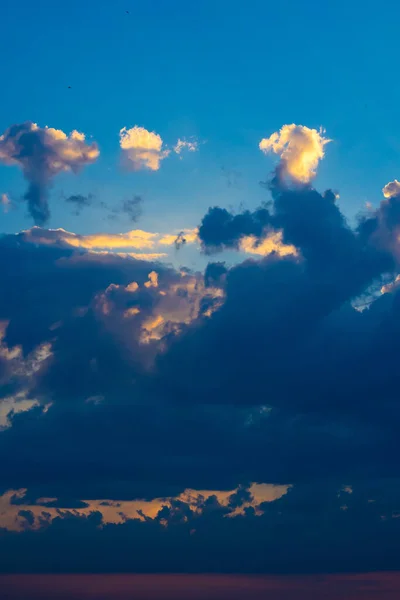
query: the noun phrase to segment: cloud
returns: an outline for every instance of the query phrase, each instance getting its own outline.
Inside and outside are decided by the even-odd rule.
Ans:
[[[199,238],[206,253],[210,253],[227,249],[239,249],[243,237],[253,236],[260,239],[266,232],[272,221],[271,214],[267,208],[260,208],[253,212],[248,211],[238,214],[232,214],[228,210],[218,207],[214,207],[209,209],[207,214],[203,218],[198,231]]]
[[[1,564],[5,569],[20,557],[24,540],[54,562],[54,540],[74,539],[74,547],[57,561],[70,571],[77,565],[122,568],[181,570],[202,569],[270,571],[381,568],[382,547],[390,549],[397,567],[399,486],[398,383],[400,305],[396,286],[382,295],[379,290],[398,276],[399,197],[388,198],[351,228],[330,189],[322,193],[308,186],[288,186],[278,177],[269,184],[272,202],[266,207],[237,214],[212,206],[193,235],[207,250],[243,249],[254,254],[239,264],[210,263],[203,274],[127,257],[131,250],[154,252],[175,244],[180,232],[166,235],[135,230],[123,234],[79,236],[62,230],[33,230],[0,238],[3,292],[0,296],[0,319],[6,322],[0,359],[0,384],[3,398],[16,398],[19,391],[38,404],[8,417],[7,427],[0,434],[1,491],[27,489],[26,498],[53,498],[91,503],[98,513],[81,515],[69,512],[47,520],[39,532],[22,530],[20,539],[3,531]],[[145,512],[110,524],[95,502],[128,502],[172,497],[149,521]],[[273,502],[254,504],[249,481],[291,487],[290,492]],[[191,501],[181,496],[187,490],[238,491],[228,502],[212,497]],[[49,354],[31,374],[27,362],[43,347]],[[360,313],[353,305],[364,293],[372,296],[369,306]],[[46,561],[31,564],[33,570],[48,566]]]
[[[0,203],[3,209],[4,213],[8,213],[10,210],[12,206],[12,202],[8,194],[4,193],[0,195]]]
[[[87,143],[84,134],[74,130],[67,136],[63,131],[48,127],[42,128],[34,123],[28,121],[21,124],[12,125],[0,137],[0,163],[7,165],[17,165],[22,169],[25,179],[30,183],[24,197],[28,204],[29,211],[36,224],[42,225],[49,219],[50,213],[48,203],[48,188],[53,178],[61,172],[66,171],[79,172],[83,167],[96,161],[99,155],[99,150],[96,143]]]
[[[157,233],[151,233],[140,230],[133,230],[125,233],[113,234],[104,233],[81,235],[69,232],[63,229],[55,229],[45,230],[34,226],[32,229],[22,232],[21,236],[25,241],[37,244],[67,247],[98,250],[103,249],[113,250],[116,249],[150,249],[154,248],[157,237]]]
[[[163,142],[159,134],[149,131],[142,127],[136,126],[129,129],[125,127],[120,130],[120,146],[122,150],[125,164],[134,171],[138,171],[144,169],[155,171],[159,170],[161,161],[169,155],[170,151],[167,149],[163,149]]]
[[[190,243],[194,243],[198,241],[198,231],[197,227],[192,229],[185,229],[177,233],[164,235],[159,239],[159,244],[169,246],[174,245],[177,250],[181,248],[184,245]]]
[[[281,256],[292,255],[297,255],[297,249],[292,245],[285,245],[282,241],[282,233],[278,231],[279,232],[273,232],[261,241],[260,241],[254,236],[246,236],[241,238],[240,243],[240,250],[246,253],[262,256],[267,256],[272,253],[276,253]]]
[[[65,198],[66,202],[74,206],[74,214],[79,215],[84,207],[87,207],[92,205],[94,198],[92,194],[85,195],[79,194],[71,195]]]
[[[320,585],[319,595],[327,593],[326,584],[346,594],[344,587],[327,573],[341,573],[339,580],[354,592],[358,590],[363,598],[382,594],[382,589],[389,591],[397,588],[393,574],[378,576],[380,570],[399,570],[399,519],[395,517],[398,500],[398,481],[372,481],[367,485],[354,485],[352,494],[344,492],[339,485],[331,481],[319,487],[310,484],[294,487],[274,501],[258,504],[259,514],[250,506],[242,515],[230,516],[233,508],[221,502],[217,496],[197,497],[195,505],[180,498],[166,502],[152,519],[145,519],[140,513],[134,518],[128,515],[122,523],[107,522],[100,511],[84,514],[66,509],[50,520],[47,511],[43,512],[41,529],[32,530],[33,510],[29,512],[27,525],[20,522],[21,532],[3,531],[1,535],[1,568],[3,572],[28,572],[51,573],[56,562],[58,572],[71,573],[75,572],[106,573],[152,572],[165,573],[251,573],[258,592],[261,581],[253,573],[294,574],[325,574],[317,579]],[[303,576],[300,582],[293,578],[291,591],[298,595],[305,587],[309,595],[310,585]],[[238,489],[232,503],[243,502],[243,488]],[[353,572],[376,572],[354,577]],[[275,578],[273,582],[282,591],[280,580]],[[253,593],[246,589],[247,597],[253,597]],[[265,596],[266,589],[262,588],[260,598]],[[382,548],[392,550],[387,555]],[[50,592],[54,597],[54,584]]]
[[[280,168],[280,174],[288,177],[295,182],[304,183],[309,183],[316,174],[316,169],[320,160],[324,157],[324,146],[331,141],[323,136],[324,130],[319,131],[300,125],[290,124],[292,125],[284,125],[279,132],[275,132],[268,138],[263,138],[259,144],[259,148],[265,153],[272,152],[279,155],[281,159]]]
[[[122,204],[121,211],[122,212],[128,215],[129,219],[134,222],[138,220],[142,213],[142,209],[143,199],[139,196],[135,195],[134,197],[128,200],[124,200]]]
[[[400,196],[400,182],[395,179],[387,184],[386,184],[382,190],[383,194],[385,198],[390,198],[398,196]]]
[[[166,253],[161,251],[163,247],[175,245],[177,249],[187,243],[194,243],[197,239],[197,229],[187,229],[177,234],[164,234],[148,232],[141,230],[132,230],[125,233],[110,234],[102,233],[82,235],[69,232],[61,228],[57,229],[45,229],[35,226],[16,235],[27,243],[63,248],[84,249],[100,254],[111,252],[122,257],[142,258],[146,260],[155,260],[167,257]],[[152,252],[130,252],[132,248],[136,250],[152,250]]]
[[[176,154],[180,155],[184,149],[190,152],[194,152],[198,150],[198,144],[197,140],[188,141],[186,140],[182,140],[179,138],[176,144],[173,149]]]

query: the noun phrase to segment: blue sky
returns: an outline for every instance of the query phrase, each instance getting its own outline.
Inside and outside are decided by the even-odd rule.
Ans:
[[[140,228],[163,231],[196,226],[210,204],[256,207],[266,196],[257,183],[272,169],[273,160],[259,153],[258,141],[287,123],[293,122],[317,128],[322,125],[334,142],[327,147],[325,160],[320,164],[316,188],[332,187],[340,192],[342,209],[351,217],[367,202],[378,203],[384,183],[399,176],[400,128],[398,113],[400,86],[397,76],[397,20],[400,11],[394,3],[382,3],[378,12],[373,2],[284,2],[204,0],[198,4],[181,0],[135,2],[128,0],[81,2],[74,0],[61,5],[45,0],[38,4],[23,0],[16,5],[8,1],[3,3],[0,53],[8,59],[2,62],[1,132],[13,123],[30,120],[67,131],[78,129],[98,142],[101,152],[100,160],[77,176],[58,176],[52,189],[50,227],[62,226],[77,232],[124,231],[132,227],[128,221],[107,222],[101,212],[90,208],[79,217],[72,216],[59,194],[94,193],[111,204],[134,194],[142,194],[145,202]],[[124,173],[119,166],[118,131],[122,126],[141,125],[160,134],[166,143],[173,143],[178,137],[195,136],[204,143],[197,154],[166,162],[157,173]],[[17,168],[0,167],[0,190],[19,197],[26,187]],[[23,208],[1,217],[3,232],[16,231],[31,224]],[[221,166],[241,172],[238,188],[227,187]]]

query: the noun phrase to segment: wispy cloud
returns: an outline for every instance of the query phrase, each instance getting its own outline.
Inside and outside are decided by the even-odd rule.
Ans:
[[[196,152],[198,149],[198,141],[196,140],[189,141],[187,140],[183,140],[179,138],[173,149],[175,153],[181,155],[182,151],[186,150],[190,152]]]

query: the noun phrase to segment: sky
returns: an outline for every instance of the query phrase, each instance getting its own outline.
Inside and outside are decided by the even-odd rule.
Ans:
[[[327,586],[333,598],[364,599],[372,588],[383,598],[398,593],[400,505],[399,436],[400,143],[397,21],[400,11],[393,3],[341,2],[182,1],[48,2],[5,2],[1,9],[2,94],[0,108],[0,576],[11,597],[26,597],[15,577],[25,572],[32,594],[62,596],[64,574],[97,574],[93,578],[75,579],[91,594],[103,577],[123,573],[121,592],[155,572],[166,579],[153,592],[168,598],[167,580],[195,599],[199,586],[225,586],[229,598],[240,574],[243,588],[272,598],[311,597]]]

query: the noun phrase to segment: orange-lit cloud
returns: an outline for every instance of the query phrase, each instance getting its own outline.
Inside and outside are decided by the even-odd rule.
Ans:
[[[137,518],[141,520],[145,518],[154,519],[163,506],[171,506],[171,501],[178,499],[186,503],[196,512],[201,512],[199,505],[199,499],[206,499],[212,496],[216,496],[220,504],[224,506],[228,504],[229,498],[236,490],[225,491],[213,490],[198,490],[188,489],[176,497],[164,498],[158,498],[149,501],[143,500],[119,501],[105,499],[91,500],[82,500],[88,506],[67,511],[75,514],[88,515],[95,510],[102,514],[104,523],[122,523],[128,519]],[[13,504],[12,499],[18,498],[20,502],[26,494],[26,489],[8,491],[0,497],[0,528],[16,531],[24,530],[25,523],[17,516],[20,510],[31,510],[34,516],[33,530],[41,527],[40,518],[44,510],[47,514],[50,521],[68,510],[47,506],[53,502],[56,498],[41,498],[36,500],[36,504]],[[252,499],[237,510],[232,512],[232,517],[241,514],[245,508],[251,506],[255,507],[262,502],[268,502],[278,499],[286,493],[290,486],[282,485],[259,484],[255,483],[250,487]]]
[[[397,275],[394,281],[391,282],[382,286],[381,291],[382,294],[394,292],[399,287],[400,283],[400,275]]]
[[[395,179],[384,186],[382,190],[383,194],[385,198],[390,198],[398,196],[400,196],[400,183],[399,181]]]
[[[7,428],[11,425],[10,417],[14,414],[29,410],[40,403],[38,401],[30,397],[29,392],[30,385],[32,384],[34,374],[39,371],[44,361],[51,356],[51,345],[47,343],[41,344],[24,357],[22,346],[8,347],[5,341],[6,332],[8,325],[8,321],[0,321],[0,361],[2,364],[2,371],[7,374],[8,379],[17,378],[20,384],[18,390],[11,395],[2,397],[0,403],[0,430]],[[1,376],[0,383],[2,383]]]
[[[281,159],[281,174],[285,175],[296,182],[303,183],[308,183],[316,174],[316,169],[320,160],[324,157],[324,146],[332,140],[323,137],[323,130],[318,131],[301,125],[290,124],[292,125],[284,125],[279,132],[275,132],[268,138],[263,138],[259,144],[259,148],[265,153],[272,152],[279,155]]]
[[[22,232],[24,240],[37,244],[48,245],[64,245],[76,248],[91,249],[119,249],[121,248],[150,249],[154,248],[155,240],[158,234],[146,232],[141,230],[132,230],[125,233],[112,234],[104,233],[81,235],[69,232],[61,228],[48,230],[34,227],[29,230]]]
[[[163,247],[174,246],[178,248],[185,244],[198,243],[198,229],[183,229],[179,233],[167,234],[153,233],[138,229],[122,233],[101,233],[82,235],[67,231],[61,228],[57,229],[45,229],[35,226],[30,229],[24,231],[19,234],[26,242],[43,245],[61,247],[67,247],[87,250],[91,253],[98,255],[111,253],[124,258],[129,257],[140,260],[157,261],[166,258],[168,254],[159,250],[163,250]],[[262,256],[275,252],[282,256],[298,253],[295,248],[282,242],[282,235],[279,231],[273,232],[259,244],[254,236],[247,236],[242,239],[240,246],[241,251],[245,253]],[[130,251],[131,247],[139,252]],[[75,257],[77,261],[80,257]]]
[[[125,127],[120,130],[120,146],[122,150],[126,165],[135,171],[143,169],[148,169],[156,172],[160,167],[161,161],[169,155],[170,151],[167,149],[163,149],[163,141],[160,135],[154,132],[151,132],[142,127],[136,126],[129,129]]]
[[[57,229],[45,229],[35,226],[30,229],[24,231],[19,234],[26,242],[43,245],[84,249],[98,254],[110,251],[122,257],[130,257],[143,260],[156,261],[168,255],[157,246],[170,246],[177,243],[180,233],[168,234],[153,233],[137,229],[122,233],[111,234],[107,233],[101,233],[82,235],[67,231],[61,228]],[[182,230],[185,243],[194,243],[197,239],[197,229]],[[139,251],[150,250],[150,252],[129,252],[131,248]]]
[[[295,247],[291,245],[287,245],[282,242],[282,233],[278,231],[277,232],[273,232],[260,242],[255,236],[246,236],[241,239],[240,244],[240,250],[247,253],[263,256],[266,256],[274,252],[281,256],[292,255],[297,255],[298,253]]]
[[[149,278],[147,282],[144,284],[146,288],[148,288],[152,287],[157,288],[158,286],[158,276],[157,272],[153,271],[149,273],[148,278]]]
[[[173,276],[162,277],[155,271],[151,271],[148,275],[148,279],[142,286],[136,282],[132,282],[127,286],[111,284],[104,292],[98,294],[95,299],[95,304],[98,316],[111,331],[118,332],[120,339],[124,339],[128,348],[137,342],[141,344],[148,344],[153,341],[161,341],[166,335],[178,335],[196,319],[209,317],[222,306],[225,299],[225,293],[222,288],[205,286],[203,276],[199,274],[190,274],[185,271]],[[162,349],[162,345],[152,348],[152,356]],[[141,305],[142,293],[146,289],[146,301]],[[134,318],[130,327],[125,320]],[[152,303],[148,302],[148,293],[151,293]]]

